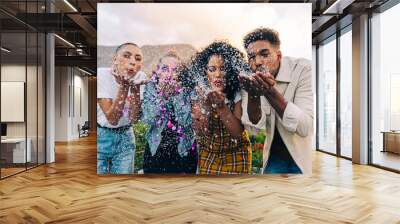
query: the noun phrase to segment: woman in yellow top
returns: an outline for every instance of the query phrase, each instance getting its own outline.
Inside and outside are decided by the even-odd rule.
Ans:
[[[225,42],[214,42],[196,55],[190,66],[191,75],[187,82],[197,86],[195,88],[195,95],[192,99],[192,122],[196,137],[199,154],[198,163],[198,174],[249,174],[251,171],[251,149],[248,135],[245,131],[240,119],[242,113],[239,81],[238,76],[244,65],[243,54],[237,49]]]

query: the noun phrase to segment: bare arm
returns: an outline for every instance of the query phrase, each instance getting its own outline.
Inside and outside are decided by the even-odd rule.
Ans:
[[[258,96],[250,96],[249,94],[248,99],[247,109],[249,118],[249,119],[253,124],[257,124],[260,120],[262,116],[261,111],[261,106],[260,97]]]
[[[247,110],[250,122],[254,123],[252,124],[257,124],[260,120],[262,116],[261,105],[260,97],[261,93],[258,83],[255,79],[254,77],[248,76],[239,76],[239,80],[241,84],[242,88],[244,88],[248,93],[248,97]]]
[[[221,118],[221,119],[225,126],[228,130],[232,137],[237,138],[235,139],[240,139],[244,130],[244,128],[241,122],[240,118],[242,113],[241,103],[239,100],[239,102],[235,104],[234,110],[233,113],[231,111],[225,103],[223,108],[217,110]]]
[[[287,102],[283,95],[279,92],[275,85],[275,81],[272,75],[269,74],[257,73],[255,77],[255,78],[259,84],[259,85],[263,87],[264,91],[263,90],[264,95],[267,99],[271,105],[280,117],[281,118],[283,118],[283,115],[285,111],[287,104]]]
[[[242,112],[240,103],[235,104],[234,113],[233,113],[225,103],[225,97],[223,93],[219,91],[211,91],[208,96],[208,99],[213,106],[213,103],[223,123],[232,137],[237,138],[241,138],[244,128],[242,124],[241,123],[240,117]]]
[[[141,107],[140,92],[140,85],[134,84],[130,87],[132,95],[129,97],[129,100],[131,107],[129,111],[129,116],[132,123],[136,123],[139,119]]]
[[[129,83],[127,79],[121,76],[114,75],[114,77],[116,81],[119,85],[117,96],[115,99],[101,98],[100,97],[97,101],[101,109],[105,115],[108,121],[111,125],[117,125],[119,121],[123,114],[123,109],[125,105],[126,100],[128,96],[129,87]]]
[[[128,93],[128,87],[126,86],[120,86],[116,99],[111,99],[101,98],[97,100],[98,103],[101,109],[105,115],[108,121],[111,125],[117,125],[119,121],[123,114],[123,110]]]
[[[296,132],[300,136],[305,137],[310,135],[313,129],[313,102],[312,83],[311,66],[306,66],[303,70],[299,77],[296,89],[296,93],[293,102],[288,102],[278,91],[271,83],[271,79],[266,75],[260,74],[260,81],[263,85],[267,87],[265,93],[264,94],[282,119],[282,123],[286,130],[292,132]],[[271,88],[268,88],[268,83]]]
[[[279,92],[276,87],[273,87],[273,89],[270,93],[266,95],[267,100],[269,101],[271,105],[281,118],[283,118],[283,115],[285,111],[287,104],[288,103],[282,94],[280,93]]]
[[[200,101],[197,100],[192,102],[192,122],[193,128],[195,131],[197,135],[202,136],[206,135],[208,132],[208,119],[207,112],[205,111],[209,110],[205,108],[204,107],[205,113],[204,115],[201,111],[201,109],[202,105]]]
[[[283,95],[279,93],[276,87],[274,86],[273,77],[267,74],[257,74],[257,81],[263,86],[264,90],[264,95],[278,114],[282,120],[282,124],[287,130],[291,132],[295,132],[299,135],[303,137],[309,136],[313,127],[313,99],[311,75],[311,68],[307,67],[302,72],[297,85],[296,91],[296,95],[293,102],[289,102],[285,99]]]

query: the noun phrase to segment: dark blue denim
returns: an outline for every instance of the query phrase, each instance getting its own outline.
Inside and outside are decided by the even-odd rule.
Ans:
[[[295,162],[291,157],[284,159],[282,157],[278,156],[274,153],[271,153],[268,160],[267,165],[264,171],[264,174],[300,174],[302,173],[300,169]]]

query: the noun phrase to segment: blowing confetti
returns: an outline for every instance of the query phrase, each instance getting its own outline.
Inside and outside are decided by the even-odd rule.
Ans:
[[[307,173],[309,169],[308,155],[292,144],[300,142],[308,149],[308,139],[313,119],[308,106],[300,105],[295,100],[310,100],[309,90],[297,90],[308,87],[307,83],[291,83],[293,78],[297,82],[302,81],[294,71],[308,71],[308,61],[282,56],[281,41],[278,31],[268,27],[269,17],[262,21],[243,13],[247,11],[251,14],[258,11],[260,16],[266,13],[252,5],[234,4],[229,7],[233,10],[223,11],[227,15],[234,11],[244,16],[237,20],[237,15],[221,16],[201,10],[214,5],[185,4],[174,8],[162,5],[125,4],[134,13],[120,14],[126,9],[115,7],[108,10],[105,4],[99,7],[99,12],[105,10],[109,19],[100,20],[107,24],[124,18],[127,22],[114,38],[124,37],[115,42],[119,45],[106,45],[99,48],[98,89],[98,160],[97,169],[99,174],[188,174],[239,175],[259,173]],[[168,25],[175,17],[180,17],[180,25],[175,24],[173,33]],[[157,23],[152,23],[164,12],[180,12],[170,14]],[[201,24],[192,17],[201,11]],[[200,26],[215,17],[208,25],[206,29]],[[282,46],[287,46],[287,38],[282,40]],[[118,23],[109,26],[112,31]],[[234,27],[227,26],[236,20]],[[135,33],[128,28],[131,23]],[[140,16],[145,12],[152,16]],[[218,4],[217,9],[225,4]],[[103,32],[109,37],[110,32]],[[108,58],[107,63],[102,62]]]

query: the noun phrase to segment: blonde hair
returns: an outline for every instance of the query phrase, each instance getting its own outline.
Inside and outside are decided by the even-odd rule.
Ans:
[[[161,63],[162,59],[169,57],[175,58],[176,59],[180,61],[181,61],[181,59],[178,54],[175,50],[169,50],[167,53],[160,58],[158,63]]]

